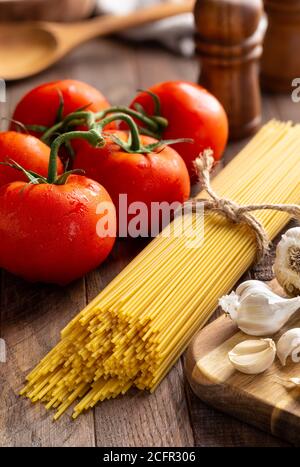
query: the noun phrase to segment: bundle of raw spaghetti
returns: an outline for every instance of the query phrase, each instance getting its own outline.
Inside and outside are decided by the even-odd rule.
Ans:
[[[172,226],[172,235],[161,234],[101,292],[99,296],[68,324],[61,334],[61,341],[41,362],[28,377],[28,384],[22,392],[33,401],[43,400],[47,408],[57,408],[56,419],[76,400],[73,418],[98,402],[124,393],[132,386],[153,391],[187,346],[193,335],[208,319],[216,307],[218,298],[229,291],[254,260],[256,251],[255,237],[247,226],[233,224],[218,214],[209,212],[205,216],[204,225],[205,233],[203,243],[192,249],[184,233],[180,234],[181,222],[175,221]],[[300,199],[300,126],[272,121],[264,127],[242,151],[213,181],[213,188],[220,195],[230,198],[240,204],[258,203],[298,203]],[[273,238],[283,227],[290,217],[285,213],[272,211],[260,211],[257,217],[262,223],[269,237]],[[193,226],[195,213],[188,213],[184,215]],[[196,235],[201,235],[203,227],[200,222],[196,226]]]

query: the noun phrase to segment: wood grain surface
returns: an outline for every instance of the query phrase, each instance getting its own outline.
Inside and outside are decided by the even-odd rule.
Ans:
[[[178,362],[154,395],[134,391],[120,399],[102,403],[93,410],[72,422],[67,415],[56,423],[52,422],[52,414],[46,412],[42,405],[34,405],[17,395],[27,373],[59,339],[59,333],[62,327],[120,271],[143,247],[143,242],[119,241],[112,255],[99,269],[66,288],[27,284],[3,271],[1,272],[0,307],[0,337],[6,340],[8,354],[7,364],[0,363],[0,446],[182,446],[283,446],[283,442],[232,418],[222,414],[207,406],[193,395],[183,375],[182,360]],[[132,45],[115,40],[96,40],[79,49],[55,67],[42,74],[24,82],[12,83],[8,86],[8,104],[0,104],[0,114],[10,116],[16,102],[27,90],[43,82],[63,78],[72,78],[84,80],[102,90],[112,103],[128,103],[137,88],[144,88],[159,81],[174,79],[197,81],[198,65],[195,61],[170,54],[155,45]],[[273,97],[265,96],[263,104],[264,122],[272,117],[299,120],[299,110],[297,104],[293,104],[289,97]],[[242,141],[229,146],[223,162],[228,162],[246,142]],[[256,270],[251,276],[270,275],[270,269]]]

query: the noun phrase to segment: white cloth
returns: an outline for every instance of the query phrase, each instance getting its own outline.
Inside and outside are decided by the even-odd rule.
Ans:
[[[158,40],[170,49],[183,55],[190,56],[194,54],[194,43],[193,38],[194,22],[192,13],[188,13],[161,20],[149,25],[126,31],[121,35],[129,39],[137,41],[142,40]],[[97,0],[97,12],[104,14],[127,14],[140,8],[144,8],[157,3],[163,2],[165,0]]]

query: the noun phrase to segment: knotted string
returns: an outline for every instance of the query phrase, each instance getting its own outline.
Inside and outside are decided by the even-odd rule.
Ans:
[[[244,224],[251,228],[255,235],[257,244],[257,259],[261,259],[268,253],[270,242],[266,231],[263,225],[251,212],[261,210],[274,210],[289,213],[292,217],[300,218],[300,206],[293,204],[265,204],[240,206],[235,202],[229,199],[219,197],[211,187],[210,178],[210,173],[214,164],[213,151],[207,148],[195,161],[195,167],[203,189],[210,197],[210,199],[203,199],[195,198],[187,202],[192,208],[192,212],[197,213],[197,206],[200,202],[203,205],[205,210],[219,213],[235,224]]]

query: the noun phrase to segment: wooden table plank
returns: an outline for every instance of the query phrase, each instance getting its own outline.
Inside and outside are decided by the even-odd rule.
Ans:
[[[207,407],[192,395],[185,383],[181,361],[176,365],[153,396],[134,391],[127,396],[98,405],[95,409],[71,422],[67,415],[56,423],[52,423],[52,414],[47,414],[41,405],[31,406],[28,401],[18,398],[16,394],[22,383],[24,376],[58,340],[61,328],[119,272],[142,248],[143,243],[138,241],[119,241],[112,255],[96,272],[64,289],[48,286],[31,285],[2,272],[1,292],[0,336],[5,338],[8,348],[8,363],[0,366],[0,385],[2,392],[0,404],[0,446],[60,446],[95,446],[190,446],[194,444],[201,446],[211,446],[282,445],[279,441]],[[138,87],[144,88],[159,81],[174,79],[196,80],[198,72],[197,61],[175,56],[155,46],[133,46],[117,40],[96,40],[79,49],[56,66],[38,76],[20,83],[14,83],[9,86],[9,102],[5,110],[10,113],[18,99],[28,90],[40,83],[56,79],[71,78],[84,80],[99,88],[113,103],[128,103]],[[264,102],[264,121],[275,115],[289,119],[291,104],[286,98],[265,97]],[[246,142],[230,144],[224,159],[226,164]],[[292,115],[297,115],[296,105],[292,103]]]
[[[194,439],[190,424],[185,396],[181,365],[177,364],[161,384],[154,394],[150,394],[134,391],[127,395],[114,401],[107,401],[96,408],[96,423],[97,445],[111,446],[148,447],[186,447],[194,445]]]
[[[52,413],[46,413],[44,408],[41,404],[33,405],[27,400],[19,397],[18,393],[22,386],[25,376],[34,366],[57,342],[60,330],[85,304],[84,281],[81,280],[66,289],[28,284],[4,272],[2,278],[1,301],[1,337],[5,339],[7,350],[7,364],[0,364],[0,385],[1,389],[0,408],[0,429],[1,435],[0,446],[94,446],[93,412],[89,413],[72,424],[67,416],[58,423],[52,423]]]

